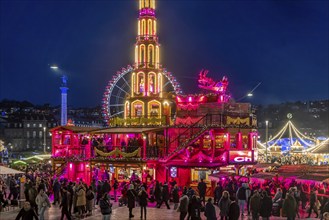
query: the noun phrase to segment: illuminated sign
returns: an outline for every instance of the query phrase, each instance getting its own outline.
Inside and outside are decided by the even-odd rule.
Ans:
[[[253,151],[245,150],[233,150],[229,151],[229,164],[246,164],[253,163],[254,161]]]
[[[170,170],[170,175],[172,178],[176,178],[177,176],[177,167],[171,167]]]

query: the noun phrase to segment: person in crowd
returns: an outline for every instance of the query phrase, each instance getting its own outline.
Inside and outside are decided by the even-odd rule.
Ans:
[[[245,215],[244,214],[244,211],[247,199],[246,192],[246,186],[245,184],[247,183],[242,183],[241,187],[238,189],[236,195],[237,195],[238,203],[238,204],[240,208],[241,216]]]
[[[198,184],[198,186],[197,186],[200,198],[204,205],[205,203],[205,197],[207,186],[203,179],[201,179],[201,180]]]
[[[30,203],[27,201],[26,201],[23,206],[23,207],[18,214],[15,219],[16,220],[39,220],[38,216],[37,215],[34,210],[33,208],[32,210]]]
[[[67,187],[63,186],[65,187],[62,187],[62,192],[61,196],[62,196],[60,205],[61,211],[61,220],[65,219],[64,218],[65,215],[67,219],[67,220],[71,220],[71,215],[69,211],[69,206],[70,196],[71,198],[70,192],[69,192]]]
[[[96,205],[100,204],[99,203],[99,201],[102,197],[103,196],[102,191],[102,184],[101,180],[98,180],[98,183],[96,189],[97,192]]]
[[[134,188],[134,186],[135,185],[131,184],[130,183],[129,188],[127,192],[128,205],[129,213],[129,218],[133,218],[135,216],[132,213],[133,208],[135,208],[135,203],[137,194]]]
[[[236,198],[233,196],[231,196],[230,199],[231,203],[229,209],[228,216],[229,218],[227,219],[232,220],[239,220],[240,214],[240,210],[239,206],[236,201]]]
[[[11,176],[9,185],[10,191],[10,195],[9,193],[8,200],[12,199],[10,198],[13,197],[13,200],[16,200],[18,196],[19,189],[19,185],[18,185],[16,180],[14,176]]]
[[[86,202],[86,191],[85,187],[82,182],[81,180],[78,186],[76,191],[76,195],[77,199],[76,206],[78,210],[78,215],[82,218],[84,217]]]
[[[282,192],[281,188],[277,188],[276,194],[275,194],[273,199],[272,200],[273,203],[277,203],[281,200],[283,195],[282,196]]]
[[[250,201],[252,194],[252,192],[248,183],[247,182],[245,186],[246,188],[246,197],[247,207],[248,217],[250,214]]]
[[[212,198],[208,198],[208,199],[207,203],[205,207],[205,211],[204,213],[207,218],[207,220],[217,220],[215,207],[212,203]]]
[[[317,197],[316,193],[316,189],[314,187],[311,191],[310,198],[310,207],[308,213],[308,217],[306,218],[310,218],[313,210],[314,210],[315,214],[316,214],[316,218],[318,218],[318,212],[316,204],[318,200]]]
[[[38,207],[36,203],[36,198],[38,194],[36,187],[36,184],[35,183],[31,183],[31,186],[28,191],[28,196],[29,200],[28,201],[30,202],[31,206],[35,211],[37,214],[38,212]]]
[[[191,202],[192,197],[195,195],[195,192],[191,186],[188,188],[187,194]]]
[[[110,202],[109,197],[107,193],[104,193],[102,197],[101,197],[99,202],[102,215],[102,220],[110,220],[110,216],[112,212],[112,204]]]
[[[214,204],[217,205],[219,204],[219,200],[221,199],[223,191],[223,188],[221,182],[218,182],[216,188],[215,186],[214,195]]]
[[[1,186],[0,189],[0,212],[1,212],[3,207],[4,209],[8,204],[8,202],[6,198],[5,197],[5,191]]]
[[[92,215],[92,211],[94,206],[94,196],[95,198],[94,193],[92,187],[93,186],[89,186],[89,187],[86,193],[86,207],[87,215],[90,216]]]
[[[74,193],[73,186],[73,182],[69,182],[68,187],[67,185],[68,205],[68,211],[71,216],[72,211],[73,201]]]
[[[172,197],[174,205],[174,210],[177,210],[179,203],[179,196],[178,187],[176,184],[173,188],[171,195],[172,193]]]
[[[222,196],[219,201],[218,205],[220,210],[220,214],[221,220],[228,220],[229,209],[230,207],[231,202],[229,197],[229,193],[228,191],[224,191],[222,194]]]
[[[161,189],[160,184],[157,180],[155,186],[154,190],[154,194],[156,202],[157,203],[156,206],[160,206],[158,205],[160,204],[162,199],[161,198]]]
[[[258,190],[254,191],[253,195],[250,200],[250,210],[252,214],[252,220],[259,220],[259,217],[261,198],[258,191],[256,191]]]
[[[57,204],[56,203],[57,201],[59,205],[60,203],[60,190],[61,186],[60,183],[57,178],[54,181],[53,186],[54,198],[53,205]]]
[[[290,190],[286,193],[286,197],[283,203],[283,211],[287,217],[287,220],[295,220],[296,216],[297,208],[297,204],[296,202],[293,194],[294,194],[292,190]]]
[[[190,204],[189,202],[188,210],[189,218],[190,216],[191,220],[201,220],[201,203],[195,195],[192,198]]]
[[[329,213],[329,198],[327,198],[327,199],[323,205],[322,204],[321,211],[321,220],[324,219],[325,219],[325,213]],[[329,218],[329,215],[328,216]]]
[[[141,189],[138,194],[139,202],[140,207],[141,211],[140,219],[143,219],[143,211],[144,213],[144,219],[146,219],[147,211],[146,211],[148,195],[145,189],[146,188],[142,186]]]
[[[37,211],[38,209],[39,218],[40,220],[44,220],[44,213],[47,207],[51,208],[50,207],[50,201],[47,195],[41,187],[38,194],[36,197],[35,202],[38,208]]]
[[[32,186],[32,183],[30,179],[28,178],[26,178],[26,183],[24,185],[24,193],[26,201],[30,201],[29,196],[29,190]]]
[[[107,179],[106,178],[103,182],[102,186],[101,191],[102,194],[107,193],[109,193],[111,189],[111,188],[110,184],[109,184]]]
[[[162,190],[162,194],[161,195],[162,199],[160,203],[157,208],[160,208],[163,202],[164,202],[167,207],[167,209],[170,209],[170,207],[168,203],[170,195],[169,194],[169,189],[167,183],[164,183]]]
[[[183,193],[182,197],[179,200],[179,205],[178,210],[180,213],[180,220],[184,220],[188,212],[189,200],[189,199],[187,195]]]
[[[273,203],[271,198],[266,191],[263,191],[262,194],[262,196],[260,208],[260,216],[261,216],[263,220],[269,220],[270,216],[271,216],[272,208]]]
[[[117,202],[117,192],[119,184],[119,183],[115,177],[113,180],[113,185],[114,197],[114,201]]]

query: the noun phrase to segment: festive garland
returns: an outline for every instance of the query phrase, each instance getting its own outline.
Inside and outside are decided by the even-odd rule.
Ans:
[[[127,158],[136,156],[140,157],[141,155],[141,149],[139,148],[133,152],[129,153],[124,153],[126,152],[121,151],[117,148],[115,148],[115,150],[108,152],[104,152],[96,148],[95,147],[95,152],[99,155],[104,157],[113,156],[113,155],[118,156],[126,157]]]

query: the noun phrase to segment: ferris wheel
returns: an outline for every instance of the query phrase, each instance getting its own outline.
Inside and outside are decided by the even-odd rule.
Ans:
[[[116,72],[108,83],[105,90],[103,97],[103,101],[102,110],[104,121],[107,123],[111,118],[116,117],[123,117],[124,109],[124,102],[127,97],[131,95],[131,74],[135,69],[129,65],[125,68],[120,69],[122,70]],[[164,68],[162,74],[166,77],[163,77],[163,85],[161,90],[168,93],[172,93],[176,95],[182,93],[181,86],[173,75]]]

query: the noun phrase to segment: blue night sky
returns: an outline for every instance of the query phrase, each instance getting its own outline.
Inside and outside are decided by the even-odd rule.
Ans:
[[[161,60],[163,65],[177,77],[185,93],[198,93],[196,77],[202,68],[210,69],[209,76],[220,80],[224,74],[228,76],[230,82],[229,89],[235,98],[239,98],[253,88],[259,82],[263,82],[250,101],[255,104],[277,103],[287,101],[329,99],[328,52],[329,9],[328,1],[283,1],[256,0],[252,1],[242,0],[238,1],[204,0],[163,0],[157,2],[158,33],[161,46]],[[36,104],[50,103],[54,105],[60,105],[60,77],[50,70],[48,64],[58,64],[68,73],[69,95],[69,106],[93,106],[101,104],[102,96],[106,85],[116,71],[132,63],[135,39],[137,30],[138,2],[133,0],[83,1],[32,1],[0,0],[0,99],[28,100]]]

